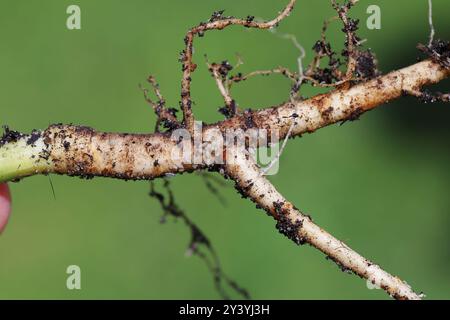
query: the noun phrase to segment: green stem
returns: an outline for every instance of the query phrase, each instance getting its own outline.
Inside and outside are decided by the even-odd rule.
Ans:
[[[52,165],[45,157],[47,148],[42,137],[40,135],[36,140],[32,139],[32,135],[25,135],[16,140],[7,142],[0,146],[0,182],[15,180],[38,173],[45,173],[51,171]]]

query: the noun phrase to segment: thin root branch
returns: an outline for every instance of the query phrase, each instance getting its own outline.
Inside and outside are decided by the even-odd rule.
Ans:
[[[251,299],[248,291],[239,286],[237,283],[226,275],[221,266],[219,258],[215,250],[210,241],[203,232],[178,206],[175,202],[173,193],[169,182],[166,178],[164,181],[164,187],[168,196],[168,200],[161,192],[156,191],[154,182],[151,182],[149,195],[158,200],[163,210],[163,215],[161,219],[162,223],[166,222],[168,216],[171,216],[176,219],[180,219],[189,227],[191,234],[191,239],[186,254],[188,256],[195,255],[203,260],[213,276],[215,287],[222,298],[227,300],[230,299],[222,283],[224,283],[242,297],[246,299]],[[206,249],[206,253],[202,251]]]
[[[184,124],[189,131],[193,132],[194,123],[194,119],[191,107],[192,103],[191,98],[191,84],[192,74],[195,70],[197,66],[193,61],[193,44],[195,35],[203,36],[207,30],[221,30],[231,25],[240,25],[248,28],[265,29],[269,29],[278,25],[282,19],[288,16],[293,9],[296,2],[296,0],[290,0],[288,4],[278,16],[271,20],[266,22],[259,22],[255,21],[253,16],[249,16],[245,19],[240,19],[232,17],[223,16],[223,11],[216,11],[207,22],[203,22],[189,30],[184,40],[186,47],[181,54],[180,60],[182,63],[182,68],[183,74],[181,88],[181,106],[184,118]]]
[[[156,102],[151,99],[149,95],[149,91],[140,84],[139,87],[143,92],[144,98],[152,107],[157,117],[155,129],[158,133],[160,124],[162,124],[165,128],[170,129],[174,129],[179,127],[180,125],[176,117],[177,110],[173,108],[166,108],[166,103],[164,98],[160,91],[159,85],[153,76],[148,76],[147,81],[152,87],[155,94],[157,98]]]
[[[231,96],[229,92],[229,88],[225,85],[227,78],[228,74],[233,68],[228,61],[224,61],[219,64],[215,63],[210,64],[207,62],[208,69],[215,80],[220,93],[225,101],[225,107],[218,110],[228,118],[232,117],[238,112],[237,106],[235,100]]]

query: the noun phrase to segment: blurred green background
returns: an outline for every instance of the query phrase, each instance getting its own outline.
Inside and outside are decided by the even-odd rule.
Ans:
[[[156,76],[169,103],[175,106],[179,99],[181,68],[177,61],[186,29],[209,17],[214,10],[223,9],[229,15],[271,18],[288,0],[121,1],[117,0],[76,1],[48,0],[43,1],[1,0],[0,5],[0,123],[21,131],[45,127],[54,122],[82,124],[106,131],[152,132],[155,118],[137,86],[151,73]],[[424,105],[411,98],[402,98],[362,116],[360,121],[329,127],[290,142],[281,159],[280,172],[270,179],[288,199],[313,217],[317,223],[361,253],[407,281],[418,291],[424,291],[429,298],[450,299],[450,244],[449,105]],[[187,258],[184,254],[191,235],[181,222],[160,225],[160,205],[148,196],[148,182],[129,182],[97,178],[89,181],[60,176],[51,176],[56,195],[54,199],[48,176],[36,176],[11,185],[13,197],[13,214],[7,229],[0,239],[0,298],[38,298],[215,299],[219,297],[204,263],[195,257]],[[297,247],[277,232],[273,220],[237,195],[230,183],[222,190],[228,204],[224,207],[209,192],[198,175],[183,175],[172,179],[178,203],[209,236],[221,259],[224,269],[257,299],[387,299],[382,290],[369,290],[360,278],[343,273],[322,254],[309,246]],[[298,53],[291,43],[269,32],[234,27],[208,33],[194,45],[199,68],[192,78],[196,117],[208,122],[222,119],[216,111],[222,100],[203,62],[205,52],[211,61],[229,60],[234,64],[237,51],[245,62],[240,71],[246,72],[284,65],[294,69]],[[426,41],[428,36],[427,1],[362,1],[352,12],[362,20],[360,34],[377,54],[383,73],[410,64],[420,55],[414,45]],[[334,15],[328,1],[299,0],[296,9],[280,26],[279,32],[294,34],[307,50],[307,63],[312,55],[311,47],[319,37],[323,20]],[[252,79],[236,86],[233,93],[241,107],[257,108],[277,104],[288,98],[289,83],[277,76]],[[434,21],[439,38],[450,39],[450,1],[434,0]],[[82,290],[66,290],[66,267],[72,264],[80,265],[82,272]],[[382,30],[369,30],[365,27],[366,9],[371,3],[381,6]],[[66,9],[71,3],[81,6],[82,30],[66,30]],[[340,24],[333,24],[328,35],[337,48],[342,48],[343,37]],[[436,88],[448,90],[450,81],[445,81]],[[304,94],[311,95],[313,91],[305,88]]]

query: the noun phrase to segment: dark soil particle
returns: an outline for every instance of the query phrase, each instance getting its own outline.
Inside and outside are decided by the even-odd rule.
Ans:
[[[228,74],[233,68],[233,67],[228,61],[224,60],[225,61],[222,61],[218,69],[219,74],[223,77],[226,77]]]
[[[68,151],[70,147],[70,142],[66,141],[63,142],[63,146],[66,152],[67,151]]]
[[[241,187],[237,184],[236,183],[234,187],[236,191],[240,194],[241,198],[245,199],[249,197],[248,196]]]
[[[11,142],[15,142],[25,136],[25,135],[17,131],[10,130],[8,126],[4,125],[6,126],[3,126],[4,130],[4,132],[1,138],[0,139],[0,146],[2,146],[6,144]]]
[[[242,188],[242,189],[245,194],[249,194],[248,193],[253,186],[255,184],[253,183],[254,182],[250,183],[246,186]]]
[[[274,202],[273,203],[273,204],[275,211],[277,215],[282,214],[283,214],[282,209],[282,208],[284,204],[284,202],[278,201]]]
[[[329,107],[322,112],[322,117],[326,119],[326,120],[330,120],[330,117],[332,113],[334,110],[334,108],[330,106],[331,107]]]
[[[438,39],[433,41],[431,45],[427,46],[420,44],[417,46],[419,50],[423,52],[427,55],[434,61],[438,63],[445,68],[450,69],[450,42]]]
[[[221,106],[218,110],[218,112],[225,116],[226,118],[230,118],[231,116],[231,112],[230,108],[229,108],[226,106],[222,107]]]
[[[333,72],[330,68],[322,68],[324,69],[318,68],[316,72],[314,73],[313,78],[319,82],[322,83],[332,83],[333,79],[334,79]]]
[[[253,120],[253,114],[251,109],[248,109],[244,111],[244,115],[245,123],[246,128],[249,129],[255,127],[255,124]]]
[[[357,107],[349,114],[347,118],[342,121],[340,125],[343,125],[345,122],[350,121],[354,121],[359,120],[360,116],[364,113],[364,111],[361,107]]]
[[[276,227],[279,232],[284,235],[298,245],[302,245],[306,243],[306,239],[300,236],[299,232],[304,222],[298,219],[294,223],[283,210],[284,202],[278,201],[273,203],[276,214],[276,221],[277,219]]]
[[[426,104],[429,103],[434,103],[438,101],[437,97],[434,95],[428,90],[423,90],[420,96],[419,95],[419,100],[422,102]]]
[[[223,14],[225,10],[217,10],[219,11],[214,11],[209,20],[209,22],[213,22],[224,19],[225,17],[224,18]]]
[[[355,19],[349,18],[347,23],[342,30],[344,32],[354,32],[358,30],[359,19]]]
[[[48,160],[50,156],[50,154],[48,150],[43,150],[43,151],[39,153],[39,158],[41,158],[45,160]]]
[[[77,133],[86,134],[91,134],[95,132],[93,128],[86,126],[77,126],[76,125],[75,130]]]
[[[366,50],[368,51],[359,52],[357,58],[357,62],[356,71],[359,77],[363,78],[364,79],[371,79],[377,76],[379,73],[377,69],[377,64],[375,56],[374,56],[370,50]]]
[[[293,223],[290,218],[285,215],[279,215],[278,218],[277,222],[276,227],[279,232],[284,235],[298,245],[302,245],[306,242],[304,238],[302,238],[299,234],[299,232],[303,224],[301,220],[297,220]]]
[[[353,111],[352,112],[348,118],[349,121],[354,121],[359,120],[360,116],[362,115],[364,111],[361,107],[358,107]]]
[[[39,131],[35,130],[34,129],[31,133],[30,137],[27,140],[27,144],[30,145],[34,145],[35,142],[41,137],[41,133]]]

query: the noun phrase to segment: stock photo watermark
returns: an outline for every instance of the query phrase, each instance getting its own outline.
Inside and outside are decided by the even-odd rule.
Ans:
[[[79,6],[77,5],[69,5],[66,10],[66,13],[69,14],[66,21],[66,25],[67,29],[72,30],[80,30],[81,28],[81,10]]]
[[[69,276],[67,278],[66,282],[66,286],[68,290],[81,290],[81,268],[77,265],[69,265],[66,270],[66,272]]]
[[[171,160],[180,168],[186,165],[198,165],[205,164],[209,166],[215,165],[232,164],[239,162],[239,158],[235,156],[236,153],[243,154],[258,162],[265,170],[265,175],[273,175],[277,173],[279,168],[279,159],[282,149],[279,142],[280,133],[276,130],[271,130],[255,128],[251,128],[246,130],[240,129],[227,129],[224,134],[219,128],[204,128],[202,121],[196,121],[194,128],[193,135],[186,129],[183,128],[174,130],[171,135],[171,140],[177,143],[177,148],[173,148],[171,152]],[[268,146],[267,148],[259,147],[261,146]]]
[[[366,22],[366,25],[369,30],[380,30],[381,28],[381,8],[377,5],[371,5],[367,7],[366,13],[371,15],[367,18]]]

